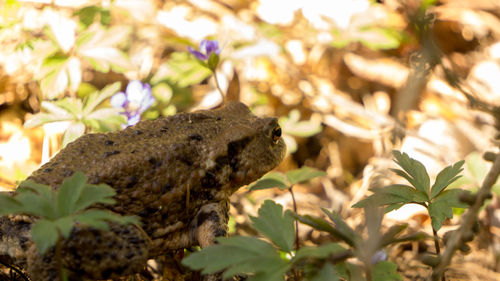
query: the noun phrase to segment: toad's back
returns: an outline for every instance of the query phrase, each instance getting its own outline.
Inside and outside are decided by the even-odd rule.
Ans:
[[[283,141],[276,135],[278,126],[276,118],[259,118],[250,113],[247,107],[240,103],[230,103],[225,107],[220,109],[185,113],[152,121],[144,121],[135,126],[122,131],[103,134],[88,134],[71,143],[50,161],[31,175],[30,179],[40,183],[49,184],[55,188],[67,177],[78,171],[85,172],[90,183],[105,183],[113,187],[116,191],[117,204],[111,207],[113,211],[123,214],[133,214],[143,218],[144,229],[150,236],[158,228],[173,225],[180,221],[189,222],[202,205],[212,202],[226,200],[237,188],[254,180],[277,165],[281,161],[284,151]],[[189,190],[189,196],[185,193]]]

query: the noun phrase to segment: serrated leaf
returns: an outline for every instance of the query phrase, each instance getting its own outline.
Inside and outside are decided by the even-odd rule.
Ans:
[[[66,130],[63,135],[62,146],[63,147],[75,140],[81,136],[85,133],[85,124],[82,122],[73,122]]]
[[[89,95],[85,102],[83,110],[83,114],[86,116],[95,110],[97,106],[120,90],[121,84],[121,82],[115,82],[114,84],[108,85],[99,92],[96,92]]]
[[[396,236],[406,229],[408,226],[407,224],[404,224],[400,225],[395,225],[391,226],[387,231],[386,230],[380,239],[380,247],[384,247],[388,245],[396,242]]]
[[[338,275],[334,267],[331,263],[325,263],[320,269],[317,273],[312,276],[307,278],[307,280],[314,281],[335,281],[340,280]]]
[[[21,183],[19,187],[16,191],[17,192],[16,199],[18,202],[22,204],[22,212],[33,215],[43,217],[50,219],[54,219],[58,216],[54,207],[55,203],[54,193],[49,186],[38,184],[30,180]]]
[[[278,187],[281,191],[282,190],[289,188],[285,175],[281,173],[277,172],[272,172],[265,175],[260,179],[249,186],[249,190],[253,191],[254,190],[266,189]]]
[[[85,117],[86,120],[104,120],[111,119],[115,117],[123,110],[120,108],[101,108],[92,112]]]
[[[453,207],[458,208],[465,208],[469,206],[459,200],[459,194],[466,191],[459,189],[451,189],[443,192],[433,199],[430,203],[428,207],[428,211],[430,215],[433,229],[437,231],[441,228],[442,224],[445,219],[451,219],[453,216]]]
[[[376,264],[372,267],[373,281],[399,281],[404,279],[397,273],[397,265],[391,262],[387,261],[381,261]]]
[[[182,260],[182,264],[196,270],[202,269],[202,274],[209,274],[221,271],[227,268],[229,273],[225,273],[223,278],[230,277],[229,275],[241,273],[272,273],[279,269],[287,268],[288,262],[282,259],[279,254],[270,244],[255,237],[250,237],[237,236],[228,238],[221,237],[216,240],[220,243],[191,254]],[[237,270],[231,269],[236,267]]]
[[[58,238],[58,234],[56,226],[53,222],[44,219],[40,219],[34,223],[31,229],[31,234],[33,240],[37,246],[39,253],[43,255],[49,248],[53,247],[56,243]]]
[[[347,225],[340,215],[336,212],[335,211],[331,211],[331,212],[324,208],[320,208],[330,219],[335,225],[335,226],[339,231],[343,232],[346,236],[355,237],[356,235],[355,231]]]
[[[140,225],[140,222],[138,218],[133,216],[122,216],[118,214],[114,213],[110,211],[97,209],[90,209],[74,216],[74,220],[80,223],[88,225],[97,228],[107,230],[108,226],[107,222],[114,222],[122,224],[135,224]]]
[[[322,245],[316,246],[305,246],[300,248],[296,253],[292,261],[294,264],[302,259],[306,258],[325,259],[331,255],[339,252],[346,251],[345,248],[336,243],[327,243]]]
[[[405,204],[414,202],[419,203],[428,201],[427,196],[423,194],[423,192],[417,190],[407,185],[398,184],[394,184],[378,189],[374,190],[374,194],[356,203],[351,207],[358,208],[363,208],[371,204],[375,204],[376,206],[389,205],[399,204],[401,203]]]
[[[82,172],[78,171],[68,178],[66,178],[60,186],[57,194],[58,196],[58,211],[60,217],[68,216],[74,212],[75,203],[77,202],[86,184],[86,176]]]
[[[81,99],[75,98],[64,98],[56,102],[57,106],[58,106],[64,109],[78,118],[81,118],[83,111],[83,104]]]
[[[73,227],[74,219],[74,218],[70,216],[66,216],[53,221],[54,226],[58,229],[63,238],[68,238],[70,234]]]
[[[351,237],[346,235],[341,231],[340,231],[324,220],[320,218],[314,217],[307,215],[302,216],[292,212],[290,212],[293,217],[300,222],[310,226],[316,229],[321,231],[325,231],[329,233],[336,238],[344,241],[351,246],[354,246],[356,237]]]
[[[52,114],[43,113],[39,113],[34,115],[23,124],[24,128],[32,128],[48,123],[61,121],[65,121],[74,120],[74,116],[70,115],[63,116],[59,116]]]
[[[301,168],[287,172],[286,176],[290,182],[291,185],[307,181],[313,178],[318,177],[324,176],[327,174],[323,171],[322,171],[309,167],[305,166],[301,167]]]
[[[112,198],[116,193],[114,189],[105,184],[93,185],[87,184],[78,199],[74,205],[74,213],[85,209],[96,203],[111,204],[116,203]]]
[[[408,154],[404,153],[394,150],[393,154],[395,158],[395,162],[401,167],[402,167],[404,171],[394,169],[390,169],[407,180],[418,190],[426,194],[429,194],[430,180],[427,172],[423,164],[418,161],[414,159],[409,157]]]
[[[253,223],[253,227],[262,234],[267,237],[283,251],[288,252],[292,251],[295,237],[294,233],[293,220],[292,216],[287,212],[283,213],[283,207],[271,200],[266,200],[258,211],[259,217],[250,217]]]
[[[442,170],[438,175],[434,184],[431,189],[431,199],[435,197],[443,190],[452,183],[460,177],[458,174],[463,171],[462,165],[466,162],[463,160],[458,162],[453,165],[451,165]]]
[[[0,193],[0,216],[2,216],[10,214],[18,213],[22,211],[22,204],[17,201],[16,199],[9,195],[4,192]]]

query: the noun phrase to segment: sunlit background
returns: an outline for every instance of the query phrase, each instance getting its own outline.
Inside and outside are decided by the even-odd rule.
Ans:
[[[486,174],[479,172],[489,167],[478,155],[493,147],[491,140],[495,135],[495,119],[483,109],[500,104],[500,2],[483,0],[395,0],[379,1],[357,0],[280,0],[230,1],[208,0],[173,1],[135,0],[96,1],[88,0],[58,0],[36,1],[5,0],[0,3],[0,190],[10,190],[70,141],[85,133],[118,130],[140,119],[151,119],[193,109],[214,107],[222,101],[211,71],[188,51],[188,46],[197,50],[204,39],[217,41],[220,49],[216,78],[222,91],[250,106],[256,114],[279,116],[288,148],[288,156],[278,169],[284,171],[305,165],[326,171],[328,176],[297,188],[299,206],[303,212],[318,213],[317,206],[341,210],[346,217],[353,212],[349,205],[368,195],[368,188],[398,180],[386,172],[392,165],[390,151],[401,149],[422,162],[434,177],[444,166],[466,158],[465,185],[475,189]],[[237,223],[245,223],[248,214],[255,214],[255,203],[271,197],[286,206],[292,205],[289,193],[267,190],[239,196],[243,208],[232,213]],[[429,219],[421,208],[410,206],[386,215],[389,220],[410,222],[413,227],[429,227]],[[487,209],[492,244],[497,245],[500,232],[500,211],[497,204]],[[488,252],[484,267],[495,268],[500,266],[497,252]],[[498,273],[492,272],[476,280],[500,280]],[[119,91],[121,99],[117,107],[109,101]],[[355,212],[351,219],[354,224],[361,219]],[[103,98],[93,106],[88,105],[98,97]],[[495,203],[500,188],[495,186]],[[125,106],[125,102],[133,99],[135,103]]]

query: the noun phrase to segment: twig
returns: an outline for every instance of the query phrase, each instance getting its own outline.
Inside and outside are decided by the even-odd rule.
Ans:
[[[14,271],[26,281],[30,281],[29,280],[22,271],[17,268],[16,267],[11,265],[0,260],[0,264],[1,264]]]
[[[444,251],[440,258],[439,264],[434,269],[431,277],[433,281],[438,281],[443,274],[447,266],[449,265],[454,253],[462,244],[465,239],[473,230],[473,226],[476,222],[478,213],[484,202],[490,195],[492,187],[500,174],[500,154],[497,154],[493,165],[490,169],[481,187],[477,193],[475,202],[466,212],[462,217],[462,219],[459,228],[452,234],[447,243]]]

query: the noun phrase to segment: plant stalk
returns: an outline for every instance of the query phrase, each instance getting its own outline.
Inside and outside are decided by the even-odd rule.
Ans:
[[[298,222],[299,221],[295,220],[295,250],[298,251],[300,246],[299,241],[299,237]],[[295,197],[291,186],[289,189],[288,189],[291,195],[293,204],[293,209],[296,214],[297,212],[297,207]]]
[[[216,87],[218,90],[220,94],[222,99],[222,103],[220,104],[225,104],[225,96],[221,88],[217,78],[216,71],[214,68],[212,71],[216,86]]]

